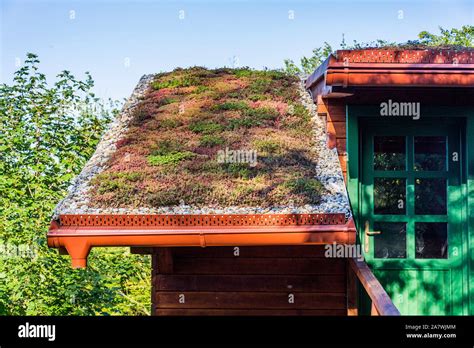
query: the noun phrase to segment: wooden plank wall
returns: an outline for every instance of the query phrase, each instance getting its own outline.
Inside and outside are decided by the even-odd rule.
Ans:
[[[332,149],[337,148],[339,159],[344,177],[347,178],[347,161],[346,138],[346,107],[344,103],[341,99],[323,99],[318,96],[317,105],[318,115],[326,120],[327,129],[328,147]]]
[[[160,316],[181,315],[346,315],[346,264],[344,259],[325,259],[323,246],[265,246],[263,247],[218,247],[196,248],[191,247],[179,248],[157,248],[153,250],[153,291],[152,298],[154,314]]]

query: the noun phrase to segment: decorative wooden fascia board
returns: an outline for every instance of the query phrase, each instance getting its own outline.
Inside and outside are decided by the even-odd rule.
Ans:
[[[340,225],[346,223],[344,214],[265,214],[227,215],[141,215],[88,214],[82,215],[67,214],[69,215],[60,215],[60,226],[87,226],[91,227],[96,226],[125,227],[142,227],[154,229],[174,227],[184,227],[188,226],[192,227],[229,226],[279,226],[324,225]]]
[[[466,49],[410,49],[382,49],[339,50],[336,54],[338,62],[355,63],[385,63],[408,64],[474,64],[474,50]]]

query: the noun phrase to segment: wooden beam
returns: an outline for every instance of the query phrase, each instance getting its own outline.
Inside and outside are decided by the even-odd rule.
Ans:
[[[220,309],[222,308],[215,309],[203,308],[205,309],[197,308],[158,308],[156,311],[156,315],[161,316],[345,316],[345,310],[337,309],[254,309],[250,310],[246,309]]]
[[[321,293],[337,293],[346,294],[346,288],[345,275],[341,274],[329,275],[226,275],[208,275],[204,274],[194,275],[164,275],[158,274],[159,280],[156,284],[156,291],[179,291],[185,289],[188,291],[207,292],[217,291],[220,292],[229,292],[233,291],[244,292],[283,292],[300,293],[304,292]],[[197,258],[196,263],[201,262]],[[221,262],[218,259],[214,262]]]
[[[398,316],[400,313],[393,303],[388,295],[380,283],[374,275],[368,266],[364,261],[360,261],[356,259],[349,259],[350,267],[357,276],[361,284],[362,285],[372,301],[372,308],[371,312],[375,315],[375,311],[379,315],[385,315]]]
[[[153,248],[149,247],[130,247],[130,252],[133,254],[148,255],[153,254]]]
[[[346,280],[347,302],[347,316],[358,316],[358,285],[357,278],[355,274],[350,265],[347,265],[346,270]]]
[[[195,292],[184,291],[174,292],[166,292],[156,292],[156,300],[158,311],[162,308],[187,308],[191,309],[195,308],[208,309],[309,309],[346,310],[345,294],[341,293],[299,293],[291,294],[291,292]]]
[[[242,275],[246,274],[261,275],[283,275],[287,274],[316,275],[324,274],[331,275],[340,274],[345,275],[345,263],[344,259],[320,259],[314,258],[310,259],[298,258],[222,258],[217,260],[216,258],[200,258],[197,262],[191,258],[175,258],[173,268],[176,275],[181,274],[185,275],[198,274],[231,275]],[[164,273],[159,264],[158,269],[159,274]]]

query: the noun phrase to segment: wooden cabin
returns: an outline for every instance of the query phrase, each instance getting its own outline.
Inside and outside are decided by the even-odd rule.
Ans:
[[[474,133],[474,51],[467,49],[393,49],[341,50],[332,55],[303,83],[278,72],[243,69],[178,69],[173,72],[143,77],[119,116],[71,188],[69,195],[58,205],[48,235],[48,244],[71,256],[73,267],[86,267],[88,253],[93,246],[129,246],[134,253],[152,254],[152,314],[157,315],[325,315],[474,314],[474,303],[473,204],[474,160],[469,160],[474,142],[468,136]],[[256,148],[256,163],[251,162],[251,153],[241,154],[242,162],[234,163],[236,150]],[[363,251],[363,256],[348,251]]]

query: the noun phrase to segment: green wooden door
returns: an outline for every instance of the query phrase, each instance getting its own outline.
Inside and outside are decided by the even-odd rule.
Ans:
[[[411,120],[396,122],[389,121],[382,124],[368,123],[361,125],[361,152],[362,175],[360,204],[361,214],[359,221],[360,239],[368,263],[402,314],[438,315],[463,313],[463,279],[462,230],[461,152],[460,129],[454,125],[419,123]]]

